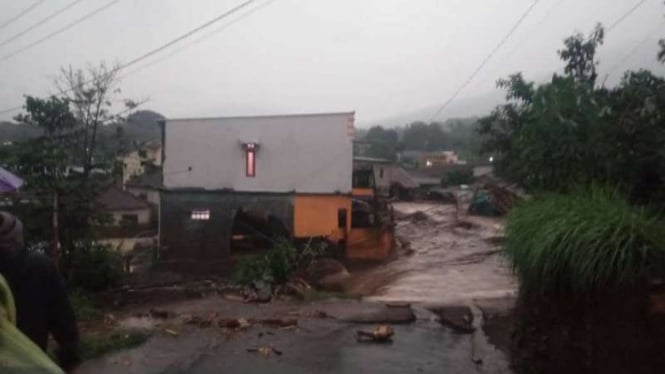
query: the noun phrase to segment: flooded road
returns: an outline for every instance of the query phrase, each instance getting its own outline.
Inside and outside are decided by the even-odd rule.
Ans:
[[[426,308],[436,305],[473,305],[473,310],[479,312],[483,302],[494,300],[510,300],[515,293],[516,283],[509,270],[501,261],[496,243],[501,229],[501,220],[476,217],[457,216],[455,206],[429,203],[395,203],[394,207],[397,218],[396,233],[402,243],[408,243],[408,250],[400,249],[394,260],[354,274],[349,287],[365,295],[363,301],[343,300],[316,301],[303,303],[274,301],[267,304],[248,304],[215,296],[161,306],[177,316],[150,327],[152,336],[143,346],[110,354],[84,364],[79,373],[205,373],[214,372],[237,373],[466,373],[510,373],[505,354],[488,343],[475,312],[473,319],[476,330],[470,334],[461,334],[439,322],[438,316]],[[298,318],[297,328],[290,329],[254,327],[229,333],[215,326],[200,328],[185,324],[186,316],[194,314],[205,316],[212,314],[227,318]],[[388,301],[412,302],[416,320],[385,322],[383,317],[358,324],[353,322],[355,315],[385,315]],[[370,329],[389,322],[396,333],[390,344],[369,344],[356,342],[356,332],[361,329]],[[266,357],[247,350],[263,346],[274,347],[282,354]],[[143,320],[130,317],[119,326],[145,328]]]
[[[407,243],[409,255],[402,254],[395,260],[386,264],[361,273],[354,280],[350,288],[352,292],[366,295],[367,300],[382,301],[404,301],[431,304],[465,304],[475,300],[514,297],[517,289],[516,281],[498,253],[497,241],[500,235],[501,223],[500,219],[470,216],[462,212],[458,214],[454,205],[430,203],[411,203],[402,202],[393,204],[396,216],[396,234],[399,239]]]

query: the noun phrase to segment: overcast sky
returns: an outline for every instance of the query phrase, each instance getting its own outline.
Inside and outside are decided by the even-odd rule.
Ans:
[[[388,118],[416,116],[426,120],[462,83],[530,5],[533,0],[261,0],[240,13],[123,72],[130,74],[135,67],[163,59],[122,79],[123,96],[150,99],[144,106],[170,117],[185,117],[355,110],[358,124],[373,124]],[[52,92],[52,77],[62,65],[82,66],[103,61],[124,63],[200,25],[236,5],[243,0],[123,0],[65,32],[0,63],[0,110],[22,104],[22,94],[42,96]],[[564,38],[577,30],[588,34],[597,21],[609,26],[639,0],[540,0],[511,38],[441,117],[482,114],[500,97],[494,86],[497,77],[522,70],[528,78],[543,79],[562,67],[556,52]],[[649,0],[606,36],[606,42],[600,51],[601,75],[613,71],[607,82],[615,83],[623,69],[647,67],[662,75],[665,69],[655,62],[658,38],[665,35],[665,6],[662,0]],[[7,45],[0,45],[0,59],[105,4],[112,0],[85,0]],[[73,0],[47,0],[20,19],[0,29],[0,43],[62,7]],[[0,25],[36,0],[0,0]],[[219,31],[169,57],[163,57],[214,29]],[[614,67],[639,45],[635,53],[620,66]],[[0,115],[5,120],[17,113]]]

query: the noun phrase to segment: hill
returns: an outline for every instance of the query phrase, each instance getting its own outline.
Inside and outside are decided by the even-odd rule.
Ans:
[[[149,140],[160,139],[161,133],[159,122],[166,117],[154,111],[148,110],[140,110],[130,115],[124,123],[107,125],[100,128],[100,139],[116,138],[119,133],[122,134],[122,142],[125,144],[138,144]],[[40,132],[37,128],[30,126],[5,121],[0,123],[0,143],[8,142],[21,142],[39,136]]]

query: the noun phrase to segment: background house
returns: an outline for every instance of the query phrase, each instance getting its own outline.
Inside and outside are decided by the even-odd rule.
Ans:
[[[155,140],[152,140],[142,143],[133,150],[120,157],[119,160],[122,164],[122,181],[124,185],[130,178],[144,174],[146,171],[146,165],[151,165],[160,167],[162,163],[162,147],[161,142]]]
[[[108,226],[99,229],[97,235],[101,241],[111,245],[123,251],[133,250],[136,244],[151,244],[156,234],[156,224],[152,219],[153,216],[151,206],[147,201],[133,195],[116,185],[110,185],[101,193],[97,199],[98,204],[109,217],[110,221]]]

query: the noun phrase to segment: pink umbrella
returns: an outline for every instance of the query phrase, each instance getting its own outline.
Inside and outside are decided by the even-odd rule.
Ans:
[[[0,193],[16,192],[25,182],[19,177],[10,172],[5,169],[0,167]]]

